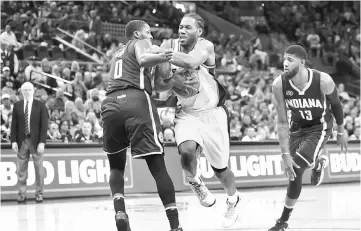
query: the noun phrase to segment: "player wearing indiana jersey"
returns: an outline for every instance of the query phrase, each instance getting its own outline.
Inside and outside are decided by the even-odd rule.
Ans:
[[[179,39],[171,40],[162,44],[161,47],[166,48],[170,48],[173,50],[170,61],[175,69],[181,68],[194,71],[198,75],[199,87],[199,93],[190,97],[183,97],[177,93],[178,103],[178,108],[175,120],[175,134],[178,150],[181,156],[181,165],[189,180],[190,186],[197,196],[203,206],[209,207],[215,204],[216,199],[209,191],[200,177],[200,173],[197,169],[198,156],[202,151],[215,172],[216,176],[223,185],[228,196],[227,202],[227,210],[224,215],[223,224],[224,227],[229,227],[235,223],[238,217],[236,207],[240,199],[235,184],[235,180],[233,172],[228,168],[229,152],[228,114],[224,106],[226,91],[214,78],[215,59],[214,46],[211,42],[200,37],[204,27],[203,19],[197,14],[191,13],[184,16],[179,26]],[[157,90],[167,89],[167,84],[157,75],[155,81]],[[188,80],[184,82],[192,86],[192,81]]]
[[[289,179],[289,183],[283,211],[281,217],[269,231],[283,231],[288,229],[288,220],[295,204],[300,195],[302,186],[302,177],[305,170],[312,169],[311,180],[311,184],[317,186],[322,182],[324,169],[327,165],[327,158],[321,154],[324,146],[332,133],[333,121],[333,115],[338,126],[337,142],[341,147],[342,151],[344,146],[347,150],[347,138],[343,134],[343,111],[334,82],[328,74],[311,69],[305,68],[305,61],[307,57],[307,53],[303,47],[296,45],[292,45],[286,49],[284,56],[284,74],[276,78],[273,83],[273,93],[275,100],[278,117],[278,136],[281,148],[283,162],[285,167],[285,174]],[[287,109],[291,112],[290,125],[287,116]]]
[[[178,213],[176,206],[174,185],[166,169],[163,155],[164,151],[162,143],[162,131],[158,114],[154,103],[150,96],[152,92],[151,83],[150,67],[168,61],[170,56],[159,51],[153,52],[150,40],[152,38],[149,25],[143,21],[137,20],[133,20],[126,25],[126,34],[130,40],[116,53],[111,61],[111,67],[109,84],[107,90],[107,98],[103,101],[101,109],[101,116],[103,124],[103,140],[104,150],[108,156],[111,171],[109,181],[114,203],[116,224],[119,231],[126,231],[130,230],[128,218],[125,210],[124,197],[124,171],[126,163],[126,152],[128,147],[131,147],[131,151],[133,158],[144,158],[152,175],[156,182],[158,192],[166,211],[172,231],[183,231],[179,224]]]

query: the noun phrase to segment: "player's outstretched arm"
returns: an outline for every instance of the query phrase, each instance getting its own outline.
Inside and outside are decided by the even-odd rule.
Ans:
[[[214,55],[214,44],[207,40],[201,40],[192,51],[191,50],[188,54],[181,52],[174,51],[170,60],[171,63],[179,67],[192,70],[196,69],[197,67],[201,65],[208,59],[210,55]]]
[[[299,167],[293,160],[290,155],[289,144],[289,127],[287,115],[287,111],[284,99],[282,88],[282,82],[281,75],[274,80],[272,87],[274,102],[277,113],[278,119],[277,126],[279,143],[280,143],[282,159],[284,164],[285,173],[289,180],[294,181],[297,176],[294,170],[294,167],[299,168]]]
[[[169,60],[164,52],[160,52],[156,53],[151,51],[155,49],[154,48],[149,40],[143,39],[145,40],[140,40],[136,42],[134,46],[135,48],[135,52],[137,60],[140,66],[145,67],[151,67],[156,66],[156,65],[161,63],[168,62]]]
[[[326,74],[328,73],[321,72],[320,84],[321,92],[322,94],[326,95],[327,100],[330,102],[331,106],[332,114],[333,114],[336,121],[337,127],[337,140],[339,145],[341,145],[341,149],[342,151],[344,146],[345,147],[347,151],[347,138],[345,133],[344,135],[344,115],[342,105],[340,101],[336,85],[330,75]]]

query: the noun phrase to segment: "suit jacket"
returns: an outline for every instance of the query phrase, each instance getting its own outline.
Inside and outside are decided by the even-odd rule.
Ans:
[[[49,119],[47,108],[43,102],[34,99],[33,102],[30,117],[30,138],[32,144],[36,149],[39,143],[46,143],[47,134],[48,126],[48,117]],[[24,99],[15,103],[13,109],[11,129],[11,143],[17,142],[19,149],[21,148],[22,142],[25,138],[25,120],[24,103]]]

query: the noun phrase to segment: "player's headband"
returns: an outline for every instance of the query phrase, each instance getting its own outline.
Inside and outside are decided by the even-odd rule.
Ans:
[[[287,54],[295,55],[297,57],[301,59],[305,59],[306,61],[307,57],[307,53],[305,49],[301,46],[297,45],[292,45],[290,46],[286,49],[284,53]]]

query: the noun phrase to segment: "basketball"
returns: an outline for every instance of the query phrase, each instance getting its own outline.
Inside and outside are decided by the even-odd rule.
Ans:
[[[167,62],[163,63],[162,63],[156,66],[155,71],[155,75],[158,76],[163,79],[169,79],[171,71],[172,71],[171,67],[171,63]]]
[[[179,73],[175,73],[173,76],[174,79],[177,80],[174,87],[173,86],[173,91],[182,97],[187,98],[191,97],[197,94],[199,90],[200,87],[199,78],[197,71],[184,70],[186,71]],[[185,81],[187,77],[195,77],[195,78],[197,81],[198,82],[192,85],[185,85],[184,82]]]

